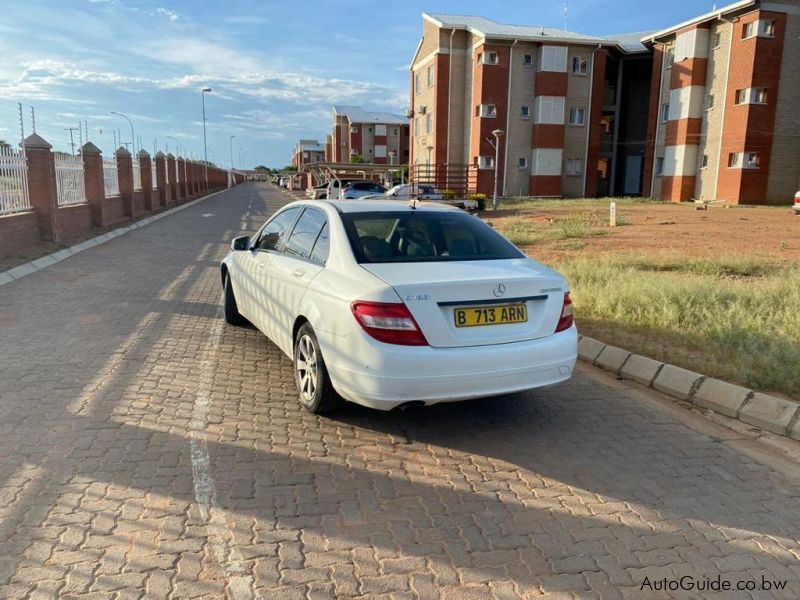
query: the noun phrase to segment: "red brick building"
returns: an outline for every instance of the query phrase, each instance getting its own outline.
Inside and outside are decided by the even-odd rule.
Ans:
[[[478,190],[489,194],[494,184],[495,152],[492,131],[501,130],[497,184],[504,195],[584,197],[615,195],[636,195],[675,200],[718,199],[744,203],[788,203],[800,185],[800,119],[797,108],[800,104],[800,6],[797,1],[744,0],[659,32],[600,37],[537,26],[504,25],[482,17],[423,14],[423,36],[411,64],[411,164],[470,164],[477,172]]]
[[[316,140],[306,139],[301,139],[293,150],[292,161],[292,165],[296,167],[298,171],[302,171],[305,165],[326,161],[326,148]]]

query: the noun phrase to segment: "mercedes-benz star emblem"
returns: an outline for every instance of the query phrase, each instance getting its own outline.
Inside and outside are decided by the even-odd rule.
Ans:
[[[493,289],[493,293],[495,297],[500,297],[504,295],[506,290],[506,288],[504,284],[500,283]]]

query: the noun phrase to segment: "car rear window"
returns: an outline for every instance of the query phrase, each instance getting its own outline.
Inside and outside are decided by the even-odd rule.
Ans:
[[[410,210],[399,212],[345,212],[342,217],[354,255],[359,263],[426,262],[512,259],[525,257],[517,248],[481,220],[464,212],[454,211],[418,211]]]

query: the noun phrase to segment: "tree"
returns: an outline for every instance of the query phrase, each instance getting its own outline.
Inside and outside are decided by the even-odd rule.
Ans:
[[[351,158],[350,162],[356,164],[362,164],[365,162],[363,157],[361,155],[355,154],[357,155],[352,155]]]
[[[299,169],[294,165],[290,165],[285,167],[281,170],[284,172],[295,172]]]

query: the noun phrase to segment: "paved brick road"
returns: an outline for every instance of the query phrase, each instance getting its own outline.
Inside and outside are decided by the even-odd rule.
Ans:
[[[388,415],[351,406],[335,419],[319,419],[298,409],[288,361],[257,331],[222,326],[217,265],[231,237],[243,229],[252,230],[287,197],[265,187],[242,186],[0,289],[0,597],[153,598],[223,597],[307,598],[511,598],[571,594],[581,597],[659,597],[639,590],[642,580],[685,575],[761,581],[762,576],[791,582],[783,597],[800,596],[800,492],[797,483],[735,450],[730,444],[687,427],[642,394],[586,369],[567,385],[543,392]]]

